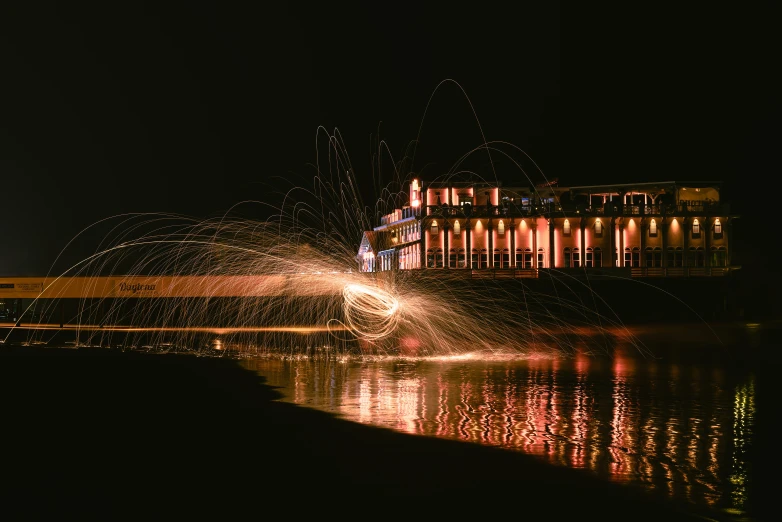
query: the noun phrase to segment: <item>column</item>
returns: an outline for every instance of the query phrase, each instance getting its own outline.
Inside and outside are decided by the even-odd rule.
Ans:
[[[471,225],[469,217],[465,219],[466,233],[466,265],[469,269],[473,268],[471,264],[472,260],[472,232]]]
[[[704,240],[704,267],[710,270],[711,266],[711,257],[710,253],[712,229],[712,221],[709,217],[704,217]]]
[[[532,262],[533,262],[532,266],[536,269],[540,268],[538,265],[538,256],[537,252],[538,248],[537,237],[537,222],[536,218],[530,219],[530,229],[532,236]]]
[[[550,217],[546,219],[548,223],[549,243],[549,268],[555,268],[555,254],[554,250],[555,246],[554,241],[554,231],[555,227],[554,218]]]
[[[615,252],[617,251],[616,240],[616,231],[617,227],[616,220],[615,216],[612,216],[610,220],[608,229],[609,231],[609,251],[608,256],[610,260],[609,262],[611,267],[616,267],[614,259]]]

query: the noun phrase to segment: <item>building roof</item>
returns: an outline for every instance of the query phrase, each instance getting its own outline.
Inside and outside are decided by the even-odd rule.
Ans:
[[[388,248],[389,243],[390,245],[389,234],[387,231],[364,231],[358,253],[359,257],[369,252],[377,253]]]
[[[584,186],[569,186],[570,194],[587,193],[595,194],[602,193],[626,193],[634,190],[659,193],[674,192],[677,188],[686,187],[704,187],[719,188],[723,183],[719,181],[664,181],[660,182],[625,183],[617,184],[598,185]]]

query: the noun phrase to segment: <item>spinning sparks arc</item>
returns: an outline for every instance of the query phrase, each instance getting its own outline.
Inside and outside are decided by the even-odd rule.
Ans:
[[[399,301],[386,291],[360,284],[351,283],[346,285],[343,290],[343,306],[345,325],[359,338],[370,341],[382,339],[389,336],[396,330],[399,323]]]
[[[25,312],[38,317],[40,326],[25,325],[22,333],[14,326],[1,341],[24,334],[26,343],[59,343],[65,334],[72,343],[136,349],[160,349],[212,354],[215,350],[226,353],[284,356],[315,353],[428,357],[461,356],[471,353],[528,355],[542,353],[571,354],[587,345],[598,349],[608,346],[613,328],[624,332],[619,315],[586,284],[566,272],[548,271],[549,280],[495,279],[489,270],[475,275],[466,263],[430,264],[412,212],[433,212],[445,219],[451,210],[444,205],[422,210],[413,153],[397,163],[380,141],[377,157],[394,160],[390,177],[379,162],[375,207],[364,204],[356,174],[338,132],[316,141],[318,152],[315,177],[302,183],[285,176],[267,196],[278,201],[240,201],[222,215],[200,218],[163,213],[120,214],[95,222],[69,241],[47,275],[51,281]],[[437,182],[464,177],[478,179],[478,185],[498,186],[498,180],[485,180],[468,165],[485,161],[471,156],[492,153],[514,159],[523,183],[534,183],[521,166],[527,153],[506,142],[484,142],[463,156]],[[100,238],[92,255],[71,259],[69,248],[92,238]],[[357,249],[386,263],[366,267]],[[412,199],[412,210],[402,219],[405,204]],[[430,229],[433,240],[448,237]],[[591,327],[590,333],[579,334],[580,327]],[[388,222],[404,225],[388,230]],[[381,221],[382,235],[373,229]]]

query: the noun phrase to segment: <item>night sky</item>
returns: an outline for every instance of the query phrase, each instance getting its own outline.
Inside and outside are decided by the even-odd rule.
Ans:
[[[83,228],[101,218],[127,212],[166,212],[201,217],[216,216],[242,200],[269,200],[277,179],[311,181],[319,126],[342,135],[367,204],[386,175],[374,167],[378,139],[385,140],[398,161],[411,141],[420,138],[414,169],[435,176],[447,172],[458,158],[485,139],[509,141],[525,150],[548,177],[563,186],[637,181],[724,180],[723,198],[742,214],[743,263],[768,261],[748,245],[766,228],[758,197],[778,196],[780,120],[778,73],[779,33],[769,4],[682,10],[623,6],[621,11],[590,4],[586,10],[570,11],[554,2],[524,3],[510,11],[502,2],[421,7],[418,3],[358,3],[348,8],[326,3],[230,3],[226,2],[38,3],[0,7],[3,97],[0,103],[0,174],[2,193],[0,276],[45,274],[59,250]],[[518,180],[500,160],[498,176],[510,183]],[[475,162],[474,169],[488,176],[488,163]]]

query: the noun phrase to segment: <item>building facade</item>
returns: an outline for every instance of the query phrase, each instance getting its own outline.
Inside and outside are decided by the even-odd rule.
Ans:
[[[538,278],[541,270],[553,269],[594,274],[621,273],[636,277],[724,276],[739,268],[731,263],[732,224],[739,216],[730,213],[729,205],[720,200],[721,182],[656,182],[591,186],[559,187],[554,184],[532,188],[463,182],[425,184],[416,178],[410,183],[408,205],[382,217],[379,226],[364,233],[357,256],[359,271],[378,272],[401,270],[466,270],[473,276]]]

